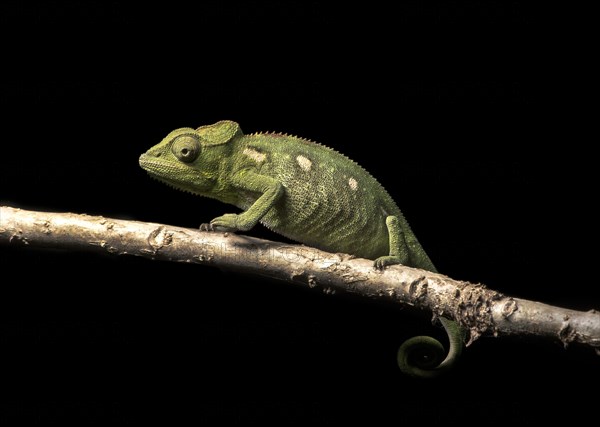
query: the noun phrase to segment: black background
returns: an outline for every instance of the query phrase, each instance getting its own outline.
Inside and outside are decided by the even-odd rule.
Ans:
[[[452,277],[481,283],[510,295],[581,310],[600,308],[583,249],[575,239],[590,235],[594,210],[585,197],[593,171],[585,165],[591,160],[559,132],[574,104],[562,102],[583,77],[570,44],[546,27],[542,13],[519,2],[402,2],[398,5],[327,6],[319,2],[200,2],[192,7],[171,2],[160,6],[133,7],[117,2],[42,2],[35,4],[8,1],[0,6],[2,38],[0,202],[13,206],[50,211],[69,211],[193,227],[233,208],[172,190],[148,178],[137,164],[138,156],[176,127],[195,127],[224,119],[237,120],[245,132],[275,130],[299,135],[327,144],[353,158],[375,175],[395,198],[439,270]],[[444,335],[426,316],[352,299],[335,297],[208,268],[105,255],[35,250],[11,246],[0,248],[0,332],[2,357],[0,417],[30,421],[75,419],[82,422],[121,423],[168,421],[305,424],[357,421],[380,424],[428,420],[441,423],[498,422],[525,424],[563,416],[571,421],[581,421],[600,378],[599,360],[590,349],[527,338],[482,338],[470,347],[455,370],[434,382],[403,378],[394,362],[397,345],[417,333]],[[281,239],[257,226],[251,235]]]

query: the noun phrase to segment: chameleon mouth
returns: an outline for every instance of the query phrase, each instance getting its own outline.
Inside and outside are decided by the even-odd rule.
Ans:
[[[187,168],[185,166],[178,163],[163,160],[155,156],[153,156],[143,153],[139,159],[139,165],[150,174],[157,177],[166,178],[170,176],[175,176],[179,173],[183,173],[187,172]]]
[[[139,157],[139,164],[148,174],[152,178],[174,189],[189,193],[203,195],[199,190],[202,182],[200,175],[187,166],[176,162],[167,161],[145,153]],[[195,182],[196,186],[188,186],[185,181]],[[186,179],[181,178],[186,176]]]

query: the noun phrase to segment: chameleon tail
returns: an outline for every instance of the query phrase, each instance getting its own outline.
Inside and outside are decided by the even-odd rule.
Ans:
[[[413,377],[426,378],[434,378],[446,371],[454,365],[462,352],[464,344],[464,331],[456,322],[440,316],[440,320],[449,338],[449,348],[448,353],[444,359],[444,348],[440,342],[433,338],[428,336],[419,336],[411,338],[403,343],[399,348],[397,358],[398,365],[402,372]]]

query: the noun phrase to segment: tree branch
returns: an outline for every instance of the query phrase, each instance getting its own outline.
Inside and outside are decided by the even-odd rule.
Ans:
[[[74,250],[104,251],[117,255],[134,255],[154,259],[209,265],[268,277],[312,288],[320,288],[326,293],[345,292],[372,299],[385,300],[431,311],[436,315],[454,319],[470,331],[470,343],[483,335],[493,336],[513,334],[541,336],[559,340],[566,346],[572,342],[590,346],[600,355],[600,311],[581,312],[503,295],[482,285],[455,280],[439,274],[402,266],[392,266],[383,271],[374,270],[372,260],[353,258],[347,255],[329,253],[305,246],[279,243],[231,233],[208,232],[166,225],[69,213],[54,213],[22,210],[10,207],[0,207],[0,244],[57,247]]]

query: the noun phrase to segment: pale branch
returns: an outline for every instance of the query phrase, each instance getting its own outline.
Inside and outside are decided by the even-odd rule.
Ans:
[[[600,355],[600,312],[595,310],[582,312],[503,295],[482,285],[455,280],[443,275],[403,266],[392,266],[383,271],[375,270],[371,260],[359,259],[343,254],[335,254],[300,245],[284,244],[232,233],[210,232],[159,224],[67,213],[54,213],[22,210],[10,207],[0,207],[0,245],[22,245],[102,251],[117,255],[135,255],[153,259],[209,265],[268,277],[310,288],[318,288],[329,294],[340,292],[355,294],[368,298],[388,301],[430,311],[436,315],[454,319],[470,331],[470,343],[482,335],[535,335],[559,340],[566,345],[572,342],[590,346]]]

